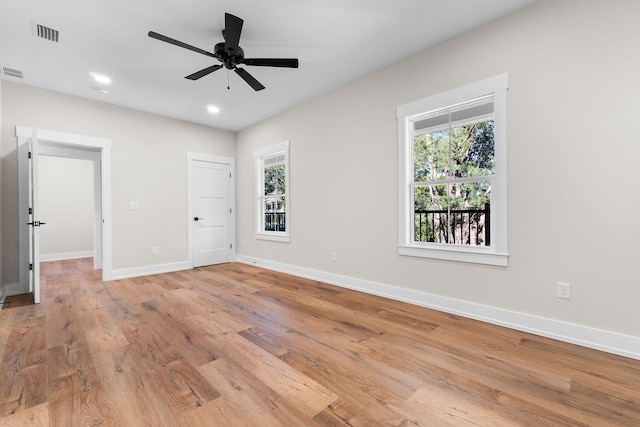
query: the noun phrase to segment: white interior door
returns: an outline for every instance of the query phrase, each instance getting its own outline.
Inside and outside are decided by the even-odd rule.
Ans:
[[[46,223],[40,221],[38,206],[38,164],[39,146],[36,132],[34,128],[32,137],[29,143],[29,221],[24,225],[28,227],[29,240],[28,238],[29,252],[29,291],[33,294],[34,303],[40,303],[40,245],[39,241],[40,237],[39,228]]]
[[[234,256],[233,241],[232,174],[230,164],[195,159],[191,159],[190,162],[192,194],[191,209],[193,225],[192,230],[193,255],[194,267],[228,262],[232,261]]]

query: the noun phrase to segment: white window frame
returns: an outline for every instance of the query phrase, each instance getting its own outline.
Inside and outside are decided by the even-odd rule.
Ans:
[[[399,207],[399,243],[398,250],[400,255],[420,257],[502,266],[508,266],[507,229],[507,128],[506,94],[508,89],[508,75],[506,73],[412,102],[397,107],[398,133]],[[494,148],[495,174],[491,178],[492,193],[491,212],[491,246],[471,246],[434,243],[414,242],[412,235],[414,209],[412,205],[413,201],[412,187],[413,179],[413,120],[429,112],[485,96],[494,95]]]
[[[289,141],[285,141],[260,149],[254,151],[254,165],[256,186],[255,237],[257,239],[284,242],[290,242],[290,237],[291,213],[289,173]],[[285,231],[268,231],[264,230],[264,219],[265,215],[264,208],[264,160],[279,154],[284,154],[285,178],[285,185],[286,191],[282,195],[285,200],[286,226]]]

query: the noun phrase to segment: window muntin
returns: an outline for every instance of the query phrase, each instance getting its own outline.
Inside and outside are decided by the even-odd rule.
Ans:
[[[507,246],[506,113],[507,73],[397,107],[398,126],[399,214],[399,254],[404,255],[506,266],[508,262]]]
[[[270,240],[289,241],[288,194],[288,141],[255,151],[258,199],[256,205],[256,238]]]

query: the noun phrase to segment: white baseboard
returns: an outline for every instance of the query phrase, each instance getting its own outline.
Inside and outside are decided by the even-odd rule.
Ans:
[[[450,298],[376,282],[260,259],[239,255],[236,261],[248,264],[363,292],[417,305],[522,331],[631,358],[640,360],[640,337],[631,336],[561,321]]]
[[[42,262],[57,261],[74,259],[89,258],[94,256],[94,251],[81,251],[79,252],[56,253],[54,254],[40,254],[40,261]]]
[[[0,284],[0,311],[3,308],[6,297],[6,287]]]
[[[7,298],[9,296],[19,295],[27,293],[29,293],[29,291],[28,284],[26,288],[24,288],[19,284],[21,283],[14,283],[10,284],[6,284],[5,286],[6,294]]]
[[[165,273],[186,270],[193,268],[190,262],[186,261],[181,262],[176,262],[172,263],[138,267],[116,270],[112,270],[112,275],[111,280],[116,280],[129,278],[149,275]]]

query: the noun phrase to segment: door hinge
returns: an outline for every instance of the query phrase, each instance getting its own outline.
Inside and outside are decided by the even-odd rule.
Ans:
[[[33,213],[33,209],[30,207],[29,206],[28,213],[30,215],[34,214]]]
[[[31,159],[32,157],[32,153],[30,150],[28,153],[28,158]]]
[[[31,262],[29,265],[29,271],[32,271],[33,269],[33,265]]]
[[[230,208],[230,214],[232,214],[232,208]]]
[[[231,172],[230,174],[229,172],[229,178],[233,177],[232,176]]]
[[[230,249],[233,249],[233,245],[231,243],[230,245]]]

